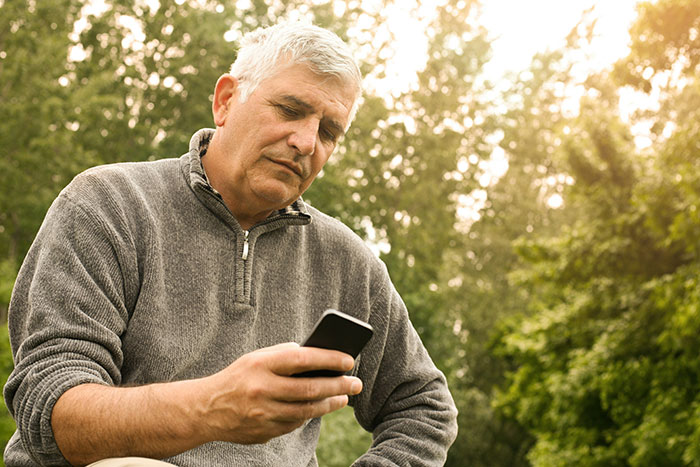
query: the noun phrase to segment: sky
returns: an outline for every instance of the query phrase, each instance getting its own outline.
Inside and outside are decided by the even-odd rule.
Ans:
[[[505,70],[520,70],[526,68],[535,52],[554,49],[564,44],[565,37],[581,18],[581,14],[590,7],[594,7],[593,13],[598,19],[595,32],[596,36],[593,43],[594,60],[602,67],[626,55],[629,36],[627,32],[636,15],[635,8],[637,0],[483,0],[482,24],[491,31],[495,40],[493,44],[494,53],[488,68],[496,74]]]
[[[493,57],[486,67],[485,72],[496,83],[506,72],[525,70],[536,52],[555,49],[563,45],[567,35],[580,19],[583,12],[593,7],[593,14],[597,19],[594,37],[590,50],[591,58],[584,71],[601,70],[628,54],[629,29],[637,15],[636,6],[641,0],[483,0],[483,12],[481,22],[493,35]],[[624,122],[635,109],[654,109],[659,106],[654,95],[647,95],[624,87],[620,92],[620,115]],[[641,122],[631,128],[636,146],[642,150],[652,144],[648,134],[648,124]]]
[[[485,77],[497,85],[509,72],[525,70],[536,52],[557,49],[564,45],[566,36],[579,21],[584,11],[593,8],[593,16],[597,18],[593,42],[589,50],[592,54],[590,63],[585,64],[596,70],[602,69],[627,54],[629,38],[628,30],[636,16],[635,4],[640,0],[482,0],[482,13],[478,20],[489,32],[492,42],[492,57],[483,70]],[[436,8],[447,0],[422,0],[419,8],[417,0],[398,0],[390,3],[383,0],[360,0],[364,10],[382,9],[387,22],[379,27],[371,27],[369,31],[360,24],[357,29],[359,34],[370,34],[378,44],[391,33],[395,42],[399,45],[390,59],[385,79],[380,82],[371,81],[368,86],[379,95],[399,97],[417,83],[416,72],[423,68],[427,60],[427,45],[425,35],[419,32],[425,30],[434,17]],[[411,15],[418,8],[418,17]],[[581,71],[586,72],[592,69],[583,67]]]
[[[484,70],[486,76],[494,83],[505,82],[504,77],[507,73],[525,70],[536,53],[557,49],[565,44],[566,37],[579,21],[584,11],[593,8],[593,16],[597,19],[590,51],[590,62],[586,69],[603,69],[628,54],[629,29],[636,16],[635,6],[639,0],[482,0],[483,7],[480,23],[489,31],[492,38],[492,57]],[[479,218],[486,196],[482,189],[460,198],[459,216],[468,225]],[[491,183],[503,174],[508,168],[507,155],[496,146],[484,172],[482,186]],[[555,193],[545,201],[552,209],[563,206],[563,198]]]

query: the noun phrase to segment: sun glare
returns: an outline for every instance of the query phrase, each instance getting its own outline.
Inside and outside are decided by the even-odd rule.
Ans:
[[[626,54],[629,38],[628,29],[636,14],[635,6],[639,0],[569,0],[565,2],[558,0],[536,0],[532,1],[506,0],[484,0],[483,6],[482,24],[489,30],[493,38],[493,58],[487,66],[489,72],[496,75],[506,70],[520,70],[527,67],[533,55],[537,52],[556,49],[564,45],[566,36],[581,18],[584,11],[593,8],[592,14],[596,21],[592,51],[593,66],[602,68]]]

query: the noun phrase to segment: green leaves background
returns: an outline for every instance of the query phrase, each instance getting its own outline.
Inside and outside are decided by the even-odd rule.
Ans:
[[[576,71],[596,25],[589,13],[572,31],[566,48],[537,54],[528,70],[510,76],[508,86],[496,86],[482,73],[491,53],[488,32],[480,25],[478,1],[443,1],[425,28],[429,53],[414,86],[385,97],[368,91],[356,120],[335,155],[304,198],[347,224],[376,248],[388,268],[428,349],[447,376],[459,410],[460,434],[448,457],[448,465],[694,465],[700,463],[700,348],[700,290],[697,277],[700,245],[700,82],[700,1],[688,0],[640,2],[629,54],[612,67],[582,78]],[[387,74],[387,61],[402,44],[376,32],[389,21],[383,8],[369,10],[360,1],[222,2],[208,0],[106,1],[104,8],[89,9],[83,1],[0,0],[0,311],[5,319],[15,275],[51,201],[76,173],[96,164],[175,157],[184,152],[194,130],[212,125],[210,107],[214,83],[235,58],[235,40],[246,31],[287,18],[306,17],[337,32],[359,52],[365,74],[380,78]],[[370,443],[345,410],[325,417],[318,455],[321,466],[349,465]],[[659,106],[627,115],[620,112],[620,96],[633,90],[655,96]],[[11,371],[11,357],[6,337],[0,337],[3,378]],[[506,172],[489,176],[489,161],[500,154],[508,160]],[[649,127],[648,146],[635,145],[637,124]],[[0,436],[5,443],[13,429],[11,418],[0,418]],[[419,2],[407,7],[415,17],[422,15]]]

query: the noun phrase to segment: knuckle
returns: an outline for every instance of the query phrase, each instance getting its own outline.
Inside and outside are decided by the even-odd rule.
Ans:
[[[257,381],[250,381],[246,391],[248,399],[254,400],[258,400],[265,399],[268,394],[268,388],[263,384]]]
[[[302,368],[308,368],[312,363],[312,358],[308,348],[307,349],[303,348],[298,348],[294,353],[294,362],[297,367]]]
[[[248,360],[248,364],[251,369],[255,371],[262,371],[267,368],[267,364],[265,359],[266,355],[262,354],[254,355],[250,354]]]
[[[318,412],[317,404],[310,402],[306,403],[302,403],[299,408],[300,419],[304,420],[308,419],[313,418],[319,415]]]
[[[308,381],[303,382],[300,389],[301,397],[306,400],[317,400],[321,395],[321,390],[317,381],[312,380],[307,382]]]
[[[266,415],[266,411],[258,407],[251,407],[247,412],[246,417],[251,420],[255,420],[259,421],[265,419],[267,414]]]

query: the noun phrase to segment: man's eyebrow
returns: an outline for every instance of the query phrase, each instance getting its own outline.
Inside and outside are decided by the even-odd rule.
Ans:
[[[339,123],[332,119],[328,118],[329,119],[324,119],[325,122],[328,127],[330,127],[331,131],[334,135],[336,138],[341,136],[345,133],[345,129]]]
[[[313,111],[314,107],[310,104],[292,95],[284,95],[280,98],[283,100],[294,104],[298,106],[303,108],[308,111]]]
[[[281,100],[289,102],[287,103],[292,103],[303,109],[307,111],[313,112],[315,110],[314,106],[302,100],[295,96],[291,95],[282,95]],[[324,118],[323,120],[327,126],[331,127],[333,133],[337,135],[341,135],[345,133],[344,127],[333,119],[329,118]]]

